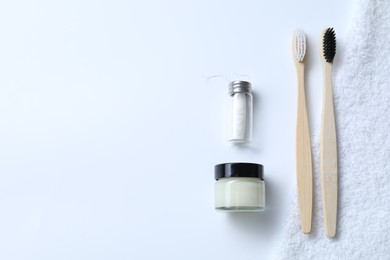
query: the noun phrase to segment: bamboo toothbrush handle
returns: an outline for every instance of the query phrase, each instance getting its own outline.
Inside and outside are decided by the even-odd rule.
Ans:
[[[320,152],[321,153],[320,160],[320,167],[322,187],[323,209],[325,230],[327,237],[334,237],[336,233],[337,211],[338,170],[337,161],[337,144],[333,100],[332,81],[332,64],[325,61],[323,65],[324,79],[323,106],[321,139]]]
[[[297,75],[298,81],[298,104],[297,117],[296,140],[296,168],[298,192],[298,201],[300,210],[301,224],[302,233],[308,233],[311,231],[312,219],[312,192],[313,194],[312,165],[311,150],[310,133],[306,105],[304,81],[304,63],[296,62]]]

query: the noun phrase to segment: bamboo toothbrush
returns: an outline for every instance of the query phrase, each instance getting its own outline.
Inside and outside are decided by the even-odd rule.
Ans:
[[[312,197],[313,189],[311,148],[310,133],[306,105],[304,80],[304,76],[306,45],[306,39],[305,34],[301,31],[296,31],[293,36],[293,42],[292,46],[293,50],[294,62],[296,67],[298,82],[298,102],[297,115],[296,138],[296,169],[297,179],[298,199],[301,221],[301,228],[303,233],[310,233],[312,222]]]
[[[320,153],[320,166],[322,190],[323,209],[325,232],[328,237],[334,237],[336,233],[337,213],[338,168],[337,163],[337,144],[333,100],[332,79],[332,71],[333,61],[336,51],[336,40],[333,28],[329,28],[323,31],[321,38],[323,45],[321,49],[321,58],[323,66],[324,81],[322,121]]]

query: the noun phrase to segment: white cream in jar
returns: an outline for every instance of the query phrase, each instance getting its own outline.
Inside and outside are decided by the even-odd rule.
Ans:
[[[263,178],[263,167],[261,164],[247,163],[225,163],[223,164],[219,164],[215,166],[215,179],[217,180],[215,184],[215,209],[219,211],[236,212],[254,212],[263,211],[265,207],[265,184]]]

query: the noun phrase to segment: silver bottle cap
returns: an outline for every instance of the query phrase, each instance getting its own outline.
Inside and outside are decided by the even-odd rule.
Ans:
[[[239,93],[243,93],[250,94],[251,92],[251,83],[247,81],[234,81],[230,83],[229,88],[229,95],[233,96],[234,94]]]

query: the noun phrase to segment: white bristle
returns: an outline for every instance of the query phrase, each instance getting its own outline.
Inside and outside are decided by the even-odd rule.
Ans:
[[[298,30],[294,32],[294,39],[293,37],[294,45],[294,55],[297,61],[302,62],[304,59],[306,51],[306,37],[303,31]]]

